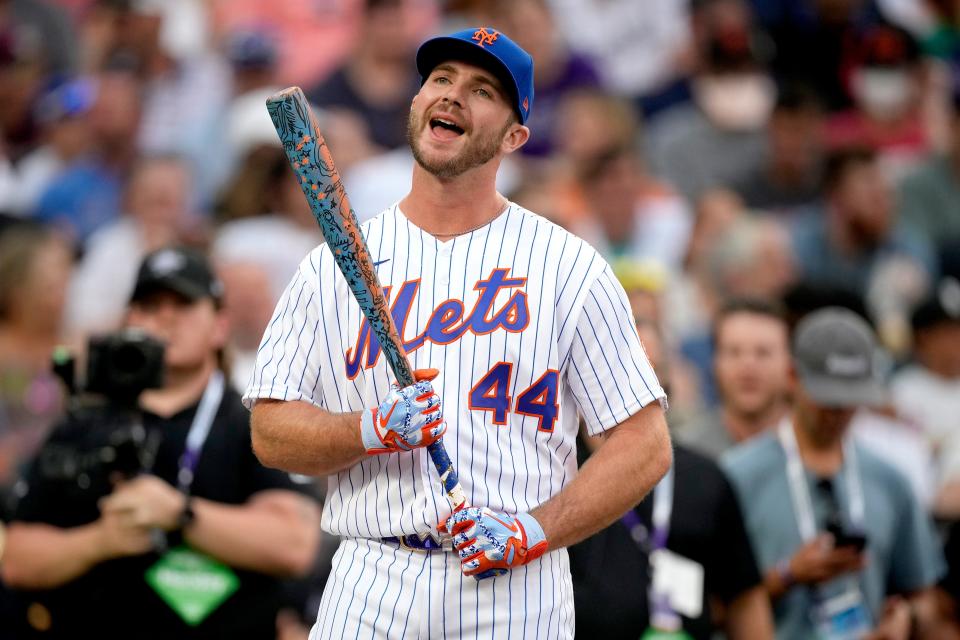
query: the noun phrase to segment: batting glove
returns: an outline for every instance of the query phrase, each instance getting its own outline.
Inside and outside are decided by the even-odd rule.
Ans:
[[[548,545],[543,529],[534,517],[527,513],[512,515],[477,507],[469,507],[454,513],[438,526],[440,533],[451,533],[453,544],[460,554],[462,573],[480,580],[501,575],[514,568],[531,562],[545,553]]]
[[[441,438],[446,429],[440,401],[430,381],[438,375],[438,369],[414,370],[415,384],[400,389],[395,382],[378,408],[362,412],[360,429],[363,443],[369,455],[406,451],[427,446]]]

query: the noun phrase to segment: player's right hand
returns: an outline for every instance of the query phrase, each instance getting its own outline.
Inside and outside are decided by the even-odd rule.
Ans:
[[[369,455],[405,451],[428,446],[441,438],[446,429],[439,397],[430,382],[440,373],[437,369],[414,370],[415,384],[402,388],[394,384],[378,408],[363,411],[360,428],[362,441]]]

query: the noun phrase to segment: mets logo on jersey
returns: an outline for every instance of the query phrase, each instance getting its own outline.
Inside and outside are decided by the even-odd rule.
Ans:
[[[395,299],[391,303],[392,287],[384,287],[384,294],[391,307],[391,314],[403,343],[404,350],[409,354],[429,341],[434,344],[449,344],[459,339],[469,331],[477,335],[485,335],[500,329],[510,332],[521,332],[527,327],[529,320],[529,311],[526,294],[523,288],[527,278],[509,278],[510,268],[495,268],[486,279],[480,280],[473,286],[480,294],[474,306],[468,313],[462,300],[450,299],[440,303],[432,313],[423,332],[409,339],[405,339],[405,327],[408,315],[413,308],[420,284],[419,279],[404,282],[397,291]],[[363,319],[356,342],[345,354],[346,373],[350,379],[354,379],[362,368],[368,369],[374,367],[381,351],[378,339],[371,332],[369,322]],[[495,304],[501,290],[518,289],[500,307]]]
[[[487,28],[480,28],[475,31],[472,37],[473,40],[477,41],[478,45],[482,47],[488,44],[493,44],[500,35],[498,31],[494,30],[487,31]]]

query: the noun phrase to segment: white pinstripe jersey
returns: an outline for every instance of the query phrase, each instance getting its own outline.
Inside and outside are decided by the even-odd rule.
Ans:
[[[486,226],[443,243],[409,222],[395,205],[364,224],[362,228],[413,368],[435,367],[442,373],[432,382],[441,399],[448,428],[443,442],[457,470],[469,503],[507,512],[528,512],[554,495],[577,473],[575,448],[579,411],[594,434],[614,426],[664,394],[639,342],[626,296],[607,263],[585,242],[547,220],[511,203],[506,211]],[[303,400],[333,412],[354,412],[378,405],[393,378],[359,309],[329,250],[321,245],[308,255],[286,289],[265,332],[244,402],[249,408],[256,398]],[[373,538],[431,531],[452,511],[426,450],[368,457],[355,466],[330,477],[323,517],[324,529],[339,536]]]

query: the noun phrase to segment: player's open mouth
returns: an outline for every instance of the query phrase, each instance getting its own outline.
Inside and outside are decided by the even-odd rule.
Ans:
[[[451,121],[440,118],[434,118],[430,120],[430,127],[433,132],[439,136],[445,138],[452,138],[460,136],[464,133],[464,129]]]

